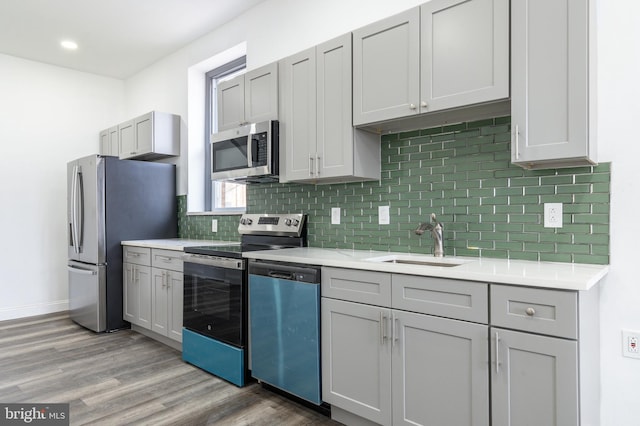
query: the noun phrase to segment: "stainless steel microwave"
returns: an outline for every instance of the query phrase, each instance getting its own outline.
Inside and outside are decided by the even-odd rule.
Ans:
[[[247,125],[213,134],[211,138],[211,180],[218,180],[233,181],[250,183],[273,182],[278,180],[279,168],[279,122],[274,120]]]

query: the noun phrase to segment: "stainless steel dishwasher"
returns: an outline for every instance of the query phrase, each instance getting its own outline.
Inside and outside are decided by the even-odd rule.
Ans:
[[[250,260],[248,269],[249,280],[250,346],[252,376],[258,380],[317,405],[321,405],[320,340],[320,268],[288,263],[254,260]]]

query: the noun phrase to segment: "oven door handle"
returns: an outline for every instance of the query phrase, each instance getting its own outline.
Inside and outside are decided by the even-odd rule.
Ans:
[[[208,266],[217,267],[228,269],[243,270],[246,268],[246,261],[243,259],[237,259],[212,256],[201,255],[195,254],[184,254],[183,257],[183,263],[190,263]]]

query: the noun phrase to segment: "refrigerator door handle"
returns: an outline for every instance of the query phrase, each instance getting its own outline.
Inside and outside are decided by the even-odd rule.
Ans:
[[[79,166],[76,166],[74,176],[74,200],[73,219],[74,223],[75,249],[76,254],[82,253],[82,249],[81,245],[83,240],[84,235],[84,193],[82,172]]]
[[[71,238],[71,243],[74,248],[74,253],[78,254],[79,252],[78,246],[77,229],[77,187],[78,171],[78,167],[76,164],[73,168],[73,172],[71,186],[71,222],[70,226]]]
[[[97,275],[97,271],[84,269],[74,267],[70,266],[67,266],[67,269],[69,272],[76,273],[84,275]]]

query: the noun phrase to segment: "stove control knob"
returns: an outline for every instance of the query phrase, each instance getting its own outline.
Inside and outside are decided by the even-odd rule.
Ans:
[[[300,221],[296,219],[292,219],[292,225],[290,226],[298,226],[300,222]]]
[[[286,219],[285,220],[285,225],[288,226],[292,226],[292,219],[288,218]]]
[[[246,218],[246,225],[252,225],[253,222],[252,219],[248,218]]]
[[[240,221],[241,225],[250,225],[252,224],[252,220],[249,218],[242,218]]]

